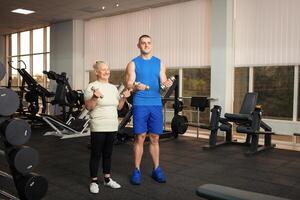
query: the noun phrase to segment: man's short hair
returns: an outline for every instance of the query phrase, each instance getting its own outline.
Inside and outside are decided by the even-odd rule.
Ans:
[[[150,38],[150,39],[152,38],[148,35],[144,34],[145,35],[141,35],[139,38],[138,42],[140,42],[142,38]]]

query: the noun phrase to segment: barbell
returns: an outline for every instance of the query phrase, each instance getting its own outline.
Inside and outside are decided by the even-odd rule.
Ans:
[[[188,120],[186,116],[182,115],[174,115],[174,116],[171,122],[171,128],[173,133],[178,134],[183,134],[187,131],[188,127],[188,126],[202,128],[210,130],[211,125],[207,124],[202,124],[188,123]]]
[[[186,116],[180,115],[174,115],[174,116],[171,122],[171,128],[173,133],[178,134],[183,134],[187,131],[188,127],[188,120]]]

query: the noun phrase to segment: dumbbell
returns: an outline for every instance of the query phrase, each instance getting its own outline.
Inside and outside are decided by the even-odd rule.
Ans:
[[[43,177],[39,175],[34,173],[30,173],[23,176],[19,174],[14,174],[13,176],[2,171],[0,171],[0,176],[14,181],[17,191],[21,200],[39,200],[43,198],[47,192],[48,188],[48,184],[47,180]]]
[[[119,84],[121,85],[118,87],[118,93],[120,97],[120,98],[124,98],[123,90],[124,91],[125,90],[125,86],[123,84]]]
[[[171,76],[171,77],[167,79],[173,82],[172,83],[175,81],[175,77],[174,76]],[[162,84],[161,86],[160,86],[162,90],[165,90],[167,87],[166,86]]]
[[[30,126],[25,120],[19,119],[9,119],[2,122],[1,123],[0,128],[0,132],[3,138],[3,140],[11,145],[15,145],[17,146],[25,144],[29,139],[31,135],[31,130]]]
[[[17,93],[10,89],[6,88],[0,88],[0,116],[8,116],[16,112],[19,107],[19,98],[17,94]],[[4,67],[3,63],[0,62],[0,81],[3,79],[6,73],[5,67]]]
[[[0,88],[0,116],[7,116],[11,115],[15,112],[16,112],[19,107],[19,97],[17,94],[17,93],[10,89],[6,88],[2,88],[1,90]]]
[[[121,93],[124,91],[125,87],[123,84],[121,84],[118,89],[118,91],[120,95],[121,99],[122,98],[125,96]],[[143,83],[139,82],[134,82],[133,85],[136,86]],[[146,85],[145,86],[145,90],[149,90],[150,88],[150,86]]]
[[[39,155],[38,157],[38,152],[34,149],[30,147],[26,146],[21,146],[17,147],[9,147],[4,151],[0,150],[0,154],[5,155],[7,159],[8,163],[12,170],[16,170],[18,172],[22,174],[26,174],[32,172],[32,170],[38,165]]]
[[[2,62],[0,62],[0,81],[3,79],[6,73],[5,67],[4,66]]]
[[[135,86],[137,86],[143,83],[140,82],[134,82],[133,85]],[[145,90],[149,90],[150,88],[150,86],[146,85],[145,86]]]
[[[94,92],[99,89],[97,88],[92,87],[91,90]],[[105,96],[102,94],[101,93],[100,98],[103,98]]]

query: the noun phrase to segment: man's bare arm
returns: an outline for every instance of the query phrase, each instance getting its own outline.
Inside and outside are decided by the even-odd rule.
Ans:
[[[166,73],[166,68],[162,62],[161,61],[160,74],[160,80],[161,84],[167,87],[169,87],[174,83],[169,79],[167,78]]]
[[[160,72],[160,80],[161,84],[164,84],[167,80],[166,72],[166,68],[162,62],[161,61]]]
[[[134,84],[136,77],[135,70],[135,66],[134,62],[130,61],[132,62],[129,62],[126,68],[126,73],[125,77],[126,81],[126,87],[129,89],[134,89]]]

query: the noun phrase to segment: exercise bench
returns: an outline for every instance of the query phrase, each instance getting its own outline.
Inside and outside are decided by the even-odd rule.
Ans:
[[[220,185],[212,184],[206,184],[199,186],[196,191],[196,193],[198,196],[208,200],[287,200],[289,199],[274,196],[265,194],[248,191],[234,188]]]

